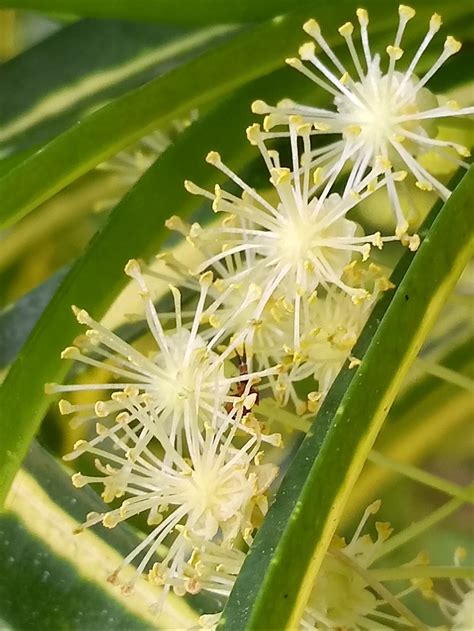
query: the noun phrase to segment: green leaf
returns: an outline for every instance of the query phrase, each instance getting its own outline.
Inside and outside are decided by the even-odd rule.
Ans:
[[[135,0],[131,2],[127,0],[81,0],[0,0],[0,7],[17,8],[53,12],[76,14],[81,16],[138,20],[154,20],[164,23],[191,24],[230,23],[257,21],[286,12],[294,7],[294,3],[290,0],[227,0],[223,2],[219,0],[186,0],[179,2],[172,0]],[[300,0],[299,5],[311,4],[311,0]]]
[[[415,358],[431,326],[462,271],[474,252],[474,240],[472,230],[472,192],[474,181],[474,170],[472,166],[441,210],[434,208],[423,228],[424,240],[416,255],[406,254],[395,271],[394,278],[397,288],[393,296],[388,295],[377,305],[354,351],[354,355],[363,361],[356,370],[341,372],[290,466],[275,500],[259,532],[240,573],[223,615],[221,625],[226,629],[295,628],[300,619],[322,560],[363,465],[410,365]]]
[[[140,539],[132,529],[123,524],[111,530],[101,527],[74,534],[88,511],[104,511],[105,505],[92,490],[74,488],[65,470],[37,444],[33,443],[23,469],[19,472],[7,502],[7,511],[0,515],[0,619],[13,629],[20,631],[27,629],[62,629],[66,630],[111,629],[143,630],[153,628],[166,629],[187,628],[196,624],[198,616],[183,599],[170,594],[163,611],[159,616],[150,611],[150,605],[159,598],[159,590],[140,578],[132,595],[124,596],[119,588],[108,583],[106,578],[120,563],[124,555],[140,543]],[[129,578],[133,572],[132,567],[125,571]]]
[[[4,367],[12,361],[27,338],[40,316],[68,271],[64,269],[55,273],[46,281],[26,294],[14,304],[9,306],[0,313],[0,368]]]
[[[191,109],[202,106],[223,97],[244,84],[271,72],[284,64],[285,56],[293,54],[304,38],[301,28],[302,22],[314,12],[309,7],[246,30],[222,45],[108,104],[83,119],[19,164],[0,179],[0,227],[13,223],[87,171],[152,130],[188,113]],[[385,24],[394,24],[388,9],[395,9],[397,2],[390,0],[381,5],[373,0],[367,6],[380,27]],[[340,19],[333,14],[331,2],[318,7],[318,17],[332,30],[329,41],[341,41],[335,29]],[[350,16],[353,10],[352,0],[341,0],[338,8]],[[413,33],[423,32],[426,26],[422,14]],[[450,12],[455,10],[452,5],[443,0],[442,6],[450,5]]]
[[[153,25],[83,20],[62,29],[16,57],[0,66],[0,118],[2,122],[0,130],[0,154],[45,141],[74,123],[77,119],[115,97],[169,70],[186,56],[195,55],[224,33],[232,31],[225,27],[213,27],[195,31]]]
[[[462,431],[472,420],[472,394],[466,390],[427,374],[399,397],[392,408],[386,423],[376,443],[377,450],[395,460],[404,463],[417,464],[427,457],[453,433]],[[389,470],[367,463],[362,474],[358,480],[343,516],[343,524],[357,519],[369,502],[380,495],[393,480],[394,474]],[[457,346],[442,360],[441,364],[469,379],[474,380],[474,339],[471,338]]]

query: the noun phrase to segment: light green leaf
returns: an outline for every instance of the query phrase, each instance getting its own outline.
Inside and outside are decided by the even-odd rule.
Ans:
[[[64,469],[37,444],[33,443],[23,468],[17,475],[6,505],[7,510],[0,515],[0,620],[4,620],[9,628],[21,631],[34,628],[71,630],[108,629],[124,629],[131,630],[187,628],[196,624],[198,616],[182,598],[170,594],[160,615],[153,613],[149,608],[160,596],[159,588],[140,578],[132,594],[124,596],[119,587],[112,585],[105,579],[120,563],[124,555],[141,542],[136,532],[123,524],[111,530],[102,527],[73,534],[89,511],[104,511],[105,504],[89,489],[75,489]],[[129,580],[134,570],[130,567],[125,569],[123,579]]]
[[[170,69],[189,55],[195,55],[224,34],[235,30],[228,27],[214,27],[198,30],[183,29],[143,24],[130,24],[119,22],[84,20],[67,26],[16,57],[0,66],[0,107],[1,117],[0,138],[0,155],[45,141],[74,123],[82,116],[125,92]]]
[[[436,317],[462,271],[474,252],[474,239],[472,231],[472,211],[474,171],[472,166],[441,210],[433,209],[423,229],[424,239],[414,258],[407,252],[393,275],[397,288],[393,296],[388,295],[377,305],[354,351],[354,355],[363,361],[356,370],[341,372],[290,466],[275,500],[242,568],[223,615],[221,626],[226,629],[294,628],[300,619],[316,575],[354,485],[411,363],[415,358]]]

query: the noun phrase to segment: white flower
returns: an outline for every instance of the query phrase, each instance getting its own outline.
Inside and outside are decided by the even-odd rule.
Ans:
[[[239,431],[246,410],[242,405],[226,415],[224,424],[217,410],[210,423],[202,430],[195,424],[185,427],[182,450],[175,448],[163,424],[156,419],[150,397],[122,392],[116,394],[130,411],[128,415],[121,413],[112,427],[98,426],[96,437],[88,442],[81,440],[67,460],[87,452],[96,458],[96,467],[102,475],[88,476],[77,473],[72,476],[75,487],[98,483],[105,487],[104,499],[123,498],[119,507],[104,513],[91,513],[82,527],[89,527],[101,521],[105,527],[111,528],[135,515],[144,514],[152,529],[139,545],[128,555],[110,578],[115,583],[121,569],[138,557],[140,561],[133,579],[124,589],[131,589],[136,578],[147,569],[156,555],[162,559],[152,568],[151,579],[165,587],[164,595],[172,586],[178,594],[199,589],[198,581],[188,572],[193,547],[190,541],[192,536],[217,541],[228,549],[239,535],[251,544],[256,506],[265,511],[267,504],[264,495],[277,472],[276,466],[260,464],[262,436],[257,425],[253,425],[244,435]],[[153,440],[138,449],[143,431],[152,434]],[[163,552],[164,542],[170,547]]]
[[[131,147],[120,152],[105,162],[98,165],[97,169],[104,172],[111,173],[117,177],[120,184],[128,189],[146,172],[157,159],[173,142],[174,136],[180,133],[198,118],[198,110],[192,110],[187,118],[181,120],[173,121],[170,130],[166,133],[161,130],[156,130],[141,139]],[[120,197],[115,197],[102,200],[95,205],[95,211],[100,211],[109,209],[120,201]]]
[[[227,217],[219,227],[202,228],[196,223],[192,227],[188,238],[208,256],[199,267],[197,273],[212,267],[228,291],[243,282],[258,288],[260,295],[252,309],[252,319],[259,321],[269,301],[285,300],[290,304],[293,315],[293,346],[299,348],[301,323],[307,300],[317,288],[335,286],[348,293],[356,302],[367,297],[367,291],[347,285],[342,279],[343,271],[357,253],[365,260],[369,255],[371,244],[381,248],[384,240],[379,233],[358,237],[358,226],[345,215],[372,191],[384,185],[384,180],[375,185],[376,169],[345,197],[331,192],[332,180],[328,182],[319,196],[315,195],[319,174],[315,174],[317,184],[310,184],[310,169],[307,162],[300,163],[298,140],[302,141],[304,152],[308,149],[310,126],[295,124],[291,128],[292,168],[281,167],[278,152],[266,150],[258,124],[248,129],[249,141],[258,146],[270,175],[270,179],[277,202],[273,204],[249,186],[224,165],[216,152],[211,152],[206,158],[242,188],[242,197],[237,197],[216,186],[214,193],[210,193],[187,181],[186,189],[193,194],[201,194],[212,200],[214,211],[227,213]]]
[[[321,566],[299,625],[303,630],[334,631],[339,628],[354,631],[388,630],[407,624],[416,628],[425,628],[422,622],[401,602],[401,598],[416,590],[430,592],[431,581],[414,580],[411,586],[394,595],[377,576],[383,575],[383,570],[371,568],[386,552],[385,544],[392,532],[389,523],[375,523],[377,535],[375,539],[363,533],[368,519],[379,510],[380,501],[376,501],[367,508],[350,542],[335,536]],[[202,541],[198,547],[200,558],[206,558],[205,588],[215,594],[228,596],[245,559],[245,553],[234,549],[228,552],[224,549],[218,550]],[[426,555],[420,554],[411,562],[402,567],[402,572],[408,566],[413,567],[416,576],[416,568],[427,564]],[[202,620],[203,627],[211,626],[219,621],[217,617]],[[391,568],[389,573],[396,576],[396,568]],[[393,613],[387,612],[390,607]]]
[[[127,392],[127,398],[112,395],[110,399],[92,404],[73,404],[65,400],[60,402],[60,411],[65,414],[76,413],[75,423],[101,419],[124,412],[133,416],[129,403],[141,404],[143,394],[147,396],[147,401],[156,423],[162,425],[168,433],[172,445],[182,445],[182,432],[193,426],[201,428],[213,418],[217,410],[224,420],[226,414],[219,411],[223,408],[236,405],[241,399],[241,394],[235,392],[235,385],[244,383],[248,389],[257,381],[278,369],[274,368],[259,373],[237,374],[227,377],[224,370],[225,359],[234,351],[230,346],[221,355],[212,349],[221,335],[219,330],[209,342],[200,335],[200,324],[212,276],[209,272],[202,275],[199,281],[200,292],[194,318],[188,327],[183,324],[182,319],[180,291],[171,286],[175,304],[175,329],[164,331],[138,262],[131,260],[126,267],[126,271],[137,283],[144,301],[148,326],[156,344],[156,351],[149,356],[142,353],[90,317],[86,311],[75,309],[77,320],[89,327],[87,333],[76,340],[76,346],[65,349],[61,357],[77,360],[87,365],[105,370],[117,379],[114,383],[82,383],[66,385],[48,384],[46,388],[47,393],[91,391]],[[144,428],[138,448],[145,446],[154,433]],[[250,409],[252,402],[247,401],[246,408]]]
[[[313,392],[309,400],[310,411],[314,411],[324,398],[347,359],[350,359],[352,368],[361,362],[350,355],[380,294],[393,286],[381,272],[380,268],[372,264],[367,269],[353,262],[344,275],[352,277],[351,284],[370,289],[370,296],[365,300],[355,304],[346,293],[335,287],[330,287],[325,295],[314,297],[310,302],[299,351],[293,358],[292,364],[287,373],[282,373],[280,380],[282,384],[285,379],[289,390],[294,390],[293,384],[310,376],[318,383],[317,392]],[[297,395],[293,392],[292,399]]]
[[[405,71],[399,71],[396,66],[404,52],[400,46],[407,22],[415,15],[415,10],[405,5],[399,5],[399,23],[393,43],[386,47],[388,63],[384,71],[381,56],[370,49],[367,26],[369,21],[367,10],[357,9],[363,53],[361,58],[351,37],[355,27],[349,21],[338,30],[348,46],[354,69],[348,71],[326,41],[317,22],[310,19],[302,28],[312,36],[328,59],[328,63],[324,63],[316,52],[314,43],[306,43],[299,49],[301,59],[287,59],[288,63],[300,71],[334,97],[335,110],[328,110],[284,100],[275,109],[260,101],[254,102],[253,109],[256,113],[269,113],[265,121],[266,130],[283,123],[287,124],[293,115],[297,115],[313,127],[312,135],[339,134],[343,137],[311,152],[312,165],[327,170],[326,178],[335,171],[339,172],[349,161],[352,166],[346,183],[349,189],[358,187],[368,169],[373,168],[377,159],[382,156],[388,195],[396,217],[398,237],[406,237],[408,223],[401,207],[392,173],[392,164],[398,169],[402,164],[414,177],[420,189],[434,191],[445,201],[451,193],[417,158],[424,153],[433,150],[457,165],[468,166],[465,162],[456,157],[456,153],[463,157],[471,155],[467,148],[454,142],[437,139],[435,122],[439,119],[454,116],[463,116],[474,113],[474,107],[461,108],[452,100],[441,106],[437,99],[425,86],[447,59],[461,48],[461,44],[451,36],[447,37],[442,51],[430,68],[419,79],[415,74],[421,58],[441,24],[441,17],[435,13],[431,18],[428,31]],[[267,134],[267,138],[281,136],[282,132]],[[302,62],[308,62],[314,69]]]
[[[474,581],[467,579],[463,580],[455,579],[451,579],[451,585],[456,597],[455,599],[449,599],[440,594],[436,594],[436,598],[441,610],[451,624],[450,628],[454,631],[466,631],[474,628]],[[458,548],[454,556],[455,566],[459,567],[467,552],[462,548]]]

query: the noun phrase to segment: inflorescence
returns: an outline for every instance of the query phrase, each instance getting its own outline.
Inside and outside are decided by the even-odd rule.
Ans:
[[[166,226],[184,236],[199,255],[199,265],[193,270],[167,252],[152,266],[133,260],[125,267],[141,295],[151,342],[145,354],[96,321],[84,310],[73,308],[78,321],[88,328],[62,355],[94,370],[94,378],[69,385],[47,384],[47,393],[69,393],[71,400],[60,400],[60,411],[71,416],[84,435],[66,458],[91,457],[98,475],[73,474],[74,486],[100,485],[111,510],[87,515],[83,529],[100,522],[109,529],[132,517],[145,516],[149,532],[109,578],[118,583],[122,566],[134,562],[136,577],[122,587],[128,592],[141,573],[163,588],[158,607],[170,589],[181,595],[204,590],[227,597],[267,508],[278,474],[273,451],[282,447],[282,439],[258,408],[270,399],[299,416],[315,413],[344,364],[356,370],[362,359],[353,355],[355,344],[378,298],[393,286],[372,255],[390,241],[398,241],[416,251],[420,240],[399,195],[413,185],[447,199],[451,192],[427,167],[426,154],[433,151],[456,166],[466,166],[467,147],[437,137],[437,120],[474,113],[452,101],[444,103],[428,89],[429,80],[462,45],[449,35],[436,61],[428,68],[422,57],[441,25],[441,17],[433,14],[426,35],[402,70],[402,36],[416,11],[401,4],[397,32],[383,54],[373,52],[368,38],[368,12],[359,8],[360,44],[354,37],[354,26],[349,21],[338,30],[349,50],[344,63],[328,43],[315,19],[303,25],[312,41],[301,46],[298,57],[286,60],[334,100],[330,110],[285,99],[275,106],[256,100],[251,109],[265,119],[247,128],[247,139],[259,152],[269,184],[258,192],[227,166],[215,150],[206,159],[229,179],[232,193],[217,185],[210,192],[186,180],[185,189],[210,201],[218,219],[208,227],[171,217]],[[408,617],[401,598],[422,585],[416,582],[400,594],[392,594],[371,570],[391,532],[388,524],[376,524],[377,539],[361,533],[378,505],[369,506],[350,543],[335,538],[323,563],[300,625],[302,629],[386,628]],[[395,217],[393,234],[367,233],[357,221],[356,207],[375,194],[386,194]],[[152,287],[157,278],[168,282],[174,308],[172,318],[159,314]],[[464,604],[439,598],[440,608],[456,622],[462,618]],[[459,598],[472,600],[472,586],[466,594],[454,586]],[[76,393],[88,392],[87,403],[76,399]]]

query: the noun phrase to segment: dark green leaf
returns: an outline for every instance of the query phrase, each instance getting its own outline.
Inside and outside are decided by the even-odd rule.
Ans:
[[[4,367],[12,361],[27,338],[35,324],[66,274],[67,270],[63,269],[56,273],[46,281],[29,292],[15,303],[0,313],[0,368]]]
[[[164,23],[189,24],[232,23],[257,21],[287,12],[294,7],[294,3],[289,0],[228,0],[224,2],[217,0],[182,1],[178,3],[174,0],[136,0],[132,3],[128,0],[65,0],[0,0],[0,7],[19,8],[43,11],[75,14],[81,16],[138,20],[154,20]],[[312,4],[310,0],[300,0],[299,6]]]
[[[356,480],[402,382],[443,304],[473,253],[472,214],[474,171],[472,166],[442,209],[436,208],[430,213],[422,231],[425,235],[422,245],[414,258],[407,252],[393,274],[397,288],[393,296],[386,295],[376,307],[354,351],[355,357],[364,358],[356,370],[342,370],[290,466],[275,500],[240,573],[220,624],[226,629],[292,628],[298,624],[320,565]]]

